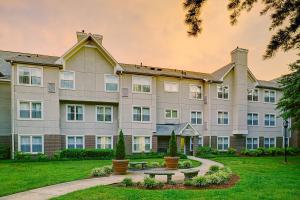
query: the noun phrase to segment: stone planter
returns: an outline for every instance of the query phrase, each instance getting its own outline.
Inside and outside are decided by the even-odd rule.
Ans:
[[[166,169],[175,170],[173,169],[178,169],[178,167],[179,157],[164,157],[165,163],[166,165]]]
[[[126,174],[127,172],[129,160],[113,160],[113,170],[114,174]]]

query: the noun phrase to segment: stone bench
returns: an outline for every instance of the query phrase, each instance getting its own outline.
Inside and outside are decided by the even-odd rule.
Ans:
[[[176,174],[174,172],[166,171],[148,171],[143,173],[146,174],[150,176],[151,178],[155,178],[156,175],[166,175],[167,177],[167,183],[170,183],[172,179],[172,176]]]
[[[145,169],[147,165],[147,162],[129,162],[129,166],[132,167],[136,166],[137,165],[141,165],[143,170],[144,169]]]
[[[187,170],[182,170],[179,172],[183,173],[185,178],[183,179],[186,180],[192,179],[192,178],[197,176],[199,172],[199,169],[185,169]]]

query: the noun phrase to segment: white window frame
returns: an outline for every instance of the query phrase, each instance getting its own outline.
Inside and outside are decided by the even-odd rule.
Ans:
[[[250,112],[248,113],[247,114],[247,125],[249,126],[259,126],[259,113],[254,112]],[[253,125],[253,120],[254,122],[253,117],[254,114],[258,114],[257,115],[258,124],[257,125]],[[250,125],[248,123],[248,115],[251,114],[252,118],[251,117],[252,124]]]
[[[165,109],[165,114],[164,112],[165,116],[165,119],[171,119],[169,120],[175,119],[179,119],[179,113],[178,109]],[[167,117],[166,114],[167,110],[170,110],[171,112],[171,117]],[[177,113],[177,117],[173,117],[173,111],[176,111]]]
[[[164,81],[164,91],[170,93],[178,93],[179,91],[179,83],[174,81]],[[170,91],[166,90],[166,84],[171,84],[176,85],[177,88],[176,91]]]
[[[190,121],[192,125],[199,125],[203,125],[203,112],[198,110],[191,110],[190,115]],[[196,114],[197,116],[197,113],[201,113],[201,123],[199,124],[198,123],[194,124],[192,122],[192,112],[196,112]],[[196,118],[197,123],[198,121],[198,119]]]
[[[151,123],[151,107],[149,106],[145,106],[133,105],[132,108],[132,122],[137,123]],[[134,118],[134,107],[138,107],[141,108],[141,120],[139,121],[135,121]],[[143,112],[143,108],[148,108],[149,110],[149,121],[143,121],[143,116],[142,118]]]
[[[17,100],[17,113],[18,111],[17,116],[18,120],[43,120],[44,118],[43,114],[44,112],[44,108],[43,101],[39,100]],[[21,118],[20,115],[20,103],[23,102],[28,102],[29,104],[29,109],[30,117],[28,118]],[[41,118],[32,118],[32,103],[41,103]]]
[[[114,149],[113,144],[113,137],[114,139],[113,135],[96,135],[95,138],[95,148],[98,149],[99,149],[98,146],[98,144],[102,145],[99,143],[98,142],[98,138],[101,137],[110,137],[111,139],[111,148],[109,149]],[[104,149],[108,149],[110,148],[106,148]]]
[[[216,88],[217,88],[216,90],[217,94],[217,99],[226,100],[229,100],[230,98],[230,89],[229,85],[218,84]],[[225,95],[224,88],[225,87],[229,88],[228,89],[228,98],[226,99],[224,97],[225,96],[224,93]],[[218,93],[218,89],[220,86],[222,90],[222,96],[220,99]]]
[[[75,82],[76,78],[76,74],[75,71],[65,70],[64,71],[60,71],[59,74],[59,88],[65,90],[75,90],[76,86],[76,83],[75,85],[76,81]],[[68,88],[62,87],[61,82],[62,78],[61,80],[61,73],[63,73],[64,72],[69,72],[73,73],[74,77],[73,79],[74,85],[73,83],[73,88]]]
[[[65,110],[66,114],[66,122],[85,122],[85,106],[82,104],[66,104]],[[68,106],[76,106],[74,107],[78,106],[82,106],[83,112],[83,119],[81,120],[76,120],[78,119],[72,120],[68,120]],[[76,113],[75,114],[75,119],[76,117]],[[75,111],[76,112],[76,108]]]
[[[228,151],[228,150],[230,147],[230,137],[228,136],[217,136],[217,150],[220,151]],[[224,149],[224,138],[228,138],[228,149]],[[223,149],[219,149],[219,138],[223,138],[222,141],[223,141],[222,148]]]
[[[203,100],[203,86],[201,85],[194,84],[190,84],[189,87],[189,97],[190,99],[199,100]],[[191,94],[191,87],[194,87],[192,86],[200,87],[200,90],[201,98],[193,98]]]
[[[265,113],[264,116],[264,127],[271,127],[272,128],[277,126],[277,118],[275,113]],[[270,115],[268,116],[273,115],[274,115],[274,118],[275,122],[274,120],[274,125],[271,126],[270,123],[270,119],[269,121],[269,125],[266,125],[265,122],[266,118],[266,115]]]
[[[276,90],[269,90],[265,89],[264,91],[263,100],[264,103],[276,104],[277,97]],[[270,97],[271,91],[274,92],[274,102],[270,102]],[[269,101],[265,101],[265,93],[266,91],[269,92]]]
[[[201,141],[201,147],[205,146],[203,145],[204,143],[203,139],[204,141],[204,137],[202,136],[198,136],[198,145],[200,144],[199,140],[200,142],[199,138],[201,138],[202,143]]]
[[[225,126],[224,125],[228,126],[230,124],[230,116],[228,111],[221,111],[221,110],[217,111],[217,125]],[[228,123],[227,124],[222,123],[222,124],[219,124],[219,120],[218,120],[219,117],[218,117],[218,113],[221,112],[223,113],[223,116],[225,112],[227,112],[228,115]],[[223,118],[224,119],[224,118]],[[224,120],[223,121],[224,121]]]
[[[152,94],[152,77],[146,76],[132,76],[132,93],[143,94]],[[150,83],[150,91],[148,92],[138,91],[134,91],[134,84],[135,80],[134,82],[135,79],[148,79],[148,80]],[[141,84],[137,84],[140,85],[142,86],[140,87],[144,86]]]
[[[247,98],[248,102],[259,102],[259,100],[260,94],[259,89],[255,88],[253,89],[248,89],[248,92],[251,91],[251,100],[248,99],[248,95],[247,93]],[[257,94],[258,98],[257,96],[257,101],[254,101],[253,99],[254,95],[254,91],[257,90]]]
[[[101,105],[96,105],[95,107],[95,111],[96,115],[95,118],[96,122],[105,123],[110,123],[108,124],[113,123],[113,106]],[[103,107],[104,109],[104,121],[98,121],[97,114],[98,116],[97,109],[98,111],[98,107]],[[105,121],[105,117],[106,113],[105,112],[105,108],[111,108],[111,121]]]
[[[17,68],[17,85],[28,86],[39,87],[43,87],[43,67],[30,66],[24,65],[18,65]],[[19,78],[20,73],[19,73],[21,68],[28,68],[30,71],[30,76],[29,74],[30,79],[29,84],[20,83]],[[31,83],[31,69],[37,69],[41,70],[41,83],[40,85],[32,84]]]
[[[274,149],[276,146],[276,137],[266,137],[262,138],[264,139],[263,147],[266,148],[271,148],[270,145],[271,138],[275,139],[274,140]],[[268,139],[269,141],[268,146],[270,147],[265,147],[265,139]]]
[[[106,92],[110,93],[119,92],[119,85],[120,79],[119,81],[119,76],[112,74],[104,74],[104,82],[105,92]],[[118,81],[116,82],[118,82],[117,85],[117,89],[118,90],[114,91],[107,90],[106,83],[111,83],[107,81],[107,77],[109,76],[113,76],[116,77]],[[151,92],[151,89],[150,90]]]
[[[39,134],[35,135],[33,134],[29,135],[25,134],[19,134],[18,137],[18,151],[22,152],[21,151],[21,137],[24,136],[30,137],[30,152],[25,152],[23,153],[35,154],[44,153],[44,135]],[[41,137],[42,139],[42,152],[32,152],[32,145],[33,145],[32,141],[32,137],[36,137],[34,136]]]
[[[75,144],[74,142],[75,148],[73,149],[77,149],[77,144],[76,139],[77,141],[76,137],[82,137],[83,139],[83,148],[81,149],[85,149],[85,136],[83,135],[66,135],[66,149],[68,149],[68,143],[69,145],[68,140],[69,137],[74,137],[74,140]]]
[[[253,140],[253,139],[257,139],[257,148],[259,148],[259,137],[246,137],[246,149],[252,150],[254,150],[253,147],[253,143],[254,145]],[[247,140],[247,139],[251,139],[251,144],[252,148],[250,149],[249,149],[247,145],[248,145]]]
[[[151,152],[152,148],[152,136],[150,135],[132,135],[132,151],[133,153],[137,153],[146,152],[146,153]],[[145,141],[145,137],[150,137],[150,150],[148,151],[135,151],[134,148],[134,143],[135,145],[134,141],[134,137],[143,137]],[[145,150],[145,145],[144,147]],[[143,143],[145,144],[145,142]]]

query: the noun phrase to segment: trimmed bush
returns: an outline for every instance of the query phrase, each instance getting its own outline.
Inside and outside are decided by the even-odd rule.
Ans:
[[[125,145],[124,136],[122,130],[121,130],[119,134],[118,140],[116,148],[116,154],[115,159],[118,160],[124,160],[126,156],[125,151]]]
[[[176,138],[174,130],[173,129],[169,143],[169,146],[168,153],[170,157],[176,157],[177,155],[177,145]]]
[[[193,185],[199,187],[203,187],[208,185],[207,178],[204,176],[198,176],[194,178],[193,179]]]
[[[105,160],[112,159],[114,154],[113,150],[109,149],[65,149],[61,151],[59,155],[59,159],[65,159],[63,158],[72,159],[96,159]]]
[[[186,180],[185,180],[183,184],[186,186],[192,186],[193,185],[193,181],[190,179]]]
[[[235,155],[237,151],[236,149],[232,148],[228,148],[227,154],[231,155]]]
[[[263,148],[261,147],[254,150],[243,149],[241,152],[241,155],[248,156],[273,156],[284,155],[284,148],[274,148],[276,147],[268,148]],[[295,155],[299,153],[300,152],[299,148],[292,147],[288,147],[287,150],[287,154],[290,155]]]
[[[218,172],[220,169],[221,168],[217,165],[213,165],[209,168],[209,172],[208,170],[207,174],[212,174]]]
[[[154,179],[155,178],[145,177],[144,179],[143,186],[148,189],[162,188],[164,185],[165,184],[161,182]]]
[[[147,153],[143,152],[141,153],[134,153],[131,155],[129,155],[125,156],[129,159],[141,159],[156,158],[162,158],[167,154],[163,153],[151,152]]]
[[[9,145],[0,144],[0,160],[3,159],[9,159],[10,157],[10,149]]]
[[[91,176],[96,177],[100,177],[109,176],[112,172],[112,167],[110,166],[103,166],[105,167],[97,168],[92,169]]]
[[[232,173],[231,169],[227,167],[219,169],[213,173],[209,173],[209,171],[206,175],[202,176],[198,176],[193,178],[192,180],[192,184],[197,187],[204,187],[210,185],[216,185],[223,184],[229,181],[230,177],[231,177]],[[213,167],[215,171],[218,168]]]
[[[133,184],[132,178],[128,177],[127,177],[123,179],[121,183],[123,183],[121,184],[127,187],[130,186],[133,186],[134,182]]]
[[[202,146],[204,147],[198,147],[196,151],[196,155],[197,157],[210,158],[218,156],[218,157],[229,156],[236,156],[236,149],[232,148],[230,148],[226,151],[218,151],[217,149],[213,149],[213,148],[206,146]]]
[[[161,166],[159,162],[151,162],[147,164],[147,167],[152,168],[157,168],[161,167]]]

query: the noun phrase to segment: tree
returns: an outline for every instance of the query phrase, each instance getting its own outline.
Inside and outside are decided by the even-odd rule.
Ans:
[[[116,149],[116,160],[124,160],[126,155],[125,154],[125,147],[124,136],[122,130],[121,130],[119,134],[118,141]]]
[[[169,155],[172,157],[176,157],[177,155],[177,145],[176,138],[174,130],[173,129],[169,143]]]
[[[290,67],[291,73],[283,76],[281,78],[279,81],[283,90],[283,95],[277,105],[277,108],[282,112],[281,116],[285,119],[292,118],[293,120],[292,128],[295,129],[297,128],[300,129],[300,60],[297,60],[297,61],[291,64],[290,63]]]
[[[278,29],[276,33],[272,36],[264,55],[264,58],[271,58],[280,49],[284,51],[287,51],[291,49],[300,49],[300,34],[299,30],[300,18],[300,0],[261,0],[261,3],[265,6],[259,14],[264,15],[270,12],[271,22],[272,20],[269,30],[273,30]],[[188,34],[191,36],[197,36],[201,33],[202,29],[202,19],[200,18],[202,6],[209,0],[185,0],[184,7],[187,12],[185,18],[185,22],[189,27]],[[230,21],[232,25],[235,25],[242,11],[246,10],[248,12],[252,9],[254,4],[258,2],[258,0],[229,0],[227,7],[230,12]]]

